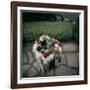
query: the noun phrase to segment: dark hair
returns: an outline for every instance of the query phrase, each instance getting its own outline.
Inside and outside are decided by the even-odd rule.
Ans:
[[[38,50],[40,52],[42,48],[40,47],[42,46],[38,46],[37,48],[37,52]]]
[[[40,42],[42,46],[46,46],[47,42],[46,44],[46,40],[42,41],[40,41]]]

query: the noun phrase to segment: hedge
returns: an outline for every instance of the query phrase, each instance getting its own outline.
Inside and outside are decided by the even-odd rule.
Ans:
[[[42,34],[46,34],[50,36],[51,37],[58,38],[56,39],[67,41],[68,39],[68,41],[72,39],[73,33],[73,29],[71,28],[73,28],[71,23],[69,22],[64,22],[58,21],[60,22],[54,21],[56,22],[44,21],[40,21],[36,22],[24,22],[23,25],[23,40],[24,44],[26,42],[32,41],[40,37]]]

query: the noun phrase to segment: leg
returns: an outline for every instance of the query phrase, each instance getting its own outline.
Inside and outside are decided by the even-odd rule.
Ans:
[[[44,73],[44,69],[42,61],[39,59],[37,60],[40,66],[42,73],[43,75]]]

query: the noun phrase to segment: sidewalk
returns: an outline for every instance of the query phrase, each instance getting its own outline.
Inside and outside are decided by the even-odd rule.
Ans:
[[[58,67],[53,69],[54,70],[51,70],[44,74],[43,72],[43,75],[40,69],[40,67],[36,60],[33,59],[33,55],[30,53],[31,49],[31,46],[29,44],[26,46],[24,48],[22,62],[23,60],[22,65],[22,67],[21,68],[23,77],[35,77],[50,76],[59,76],[74,75],[78,75],[79,73],[79,56],[78,45],[77,45],[74,43],[63,43],[62,47],[63,51],[61,58],[61,61]]]

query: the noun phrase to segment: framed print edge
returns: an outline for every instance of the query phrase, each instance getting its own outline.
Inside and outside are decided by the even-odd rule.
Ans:
[[[86,84],[88,83],[87,80],[88,82],[87,78],[88,80],[87,75],[88,74],[87,67],[87,62],[88,64],[87,57],[87,42],[88,44],[87,39],[87,27],[88,23],[87,22],[88,18],[87,14],[88,16],[87,10],[87,6],[79,5],[72,5],[60,4],[56,4],[42,3],[38,3],[26,2],[22,2],[12,1],[11,4],[11,88],[26,88],[35,87],[39,87],[54,86],[60,86],[71,85],[75,85]],[[83,31],[84,35],[84,44],[83,42],[84,46],[84,75],[83,73],[84,77],[84,80],[68,81],[63,81],[49,82],[45,82],[39,83],[41,82],[37,83],[38,82],[34,83],[27,83],[21,84],[23,83],[18,83],[18,79],[17,81],[18,76],[16,75],[18,75],[17,71],[18,73],[17,69],[18,71],[17,65],[18,67],[17,56],[18,56],[17,53],[18,49],[16,48],[18,48],[17,43],[18,45],[17,39],[18,41],[17,32],[18,34],[17,27],[17,16],[18,18],[17,13],[18,13],[17,10],[18,7],[29,7],[42,8],[46,8],[61,9],[70,9],[75,10],[73,9],[80,10],[84,11],[84,33]]]
[[[88,37],[87,39],[88,35],[87,32],[88,34],[88,7],[87,6],[83,9],[85,9],[84,12],[84,22],[85,20],[84,25],[84,52],[85,50],[84,55],[84,67],[85,65],[84,72],[85,70],[84,75],[84,80],[87,85],[88,81],[88,58],[87,60],[88,54]],[[85,72],[86,72],[86,73],[85,74]]]
[[[16,68],[17,70],[17,28],[16,30],[17,24],[16,25],[17,20],[16,22],[17,18],[16,20],[17,16],[16,11],[16,6],[13,6],[15,5],[11,3],[11,88],[16,88],[17,86],[16,87],[17,83],[17,78],[16,80],[17,74],[16,76],[17,72]],[[15,15],[15,16],[14,17],[14,15]]]

